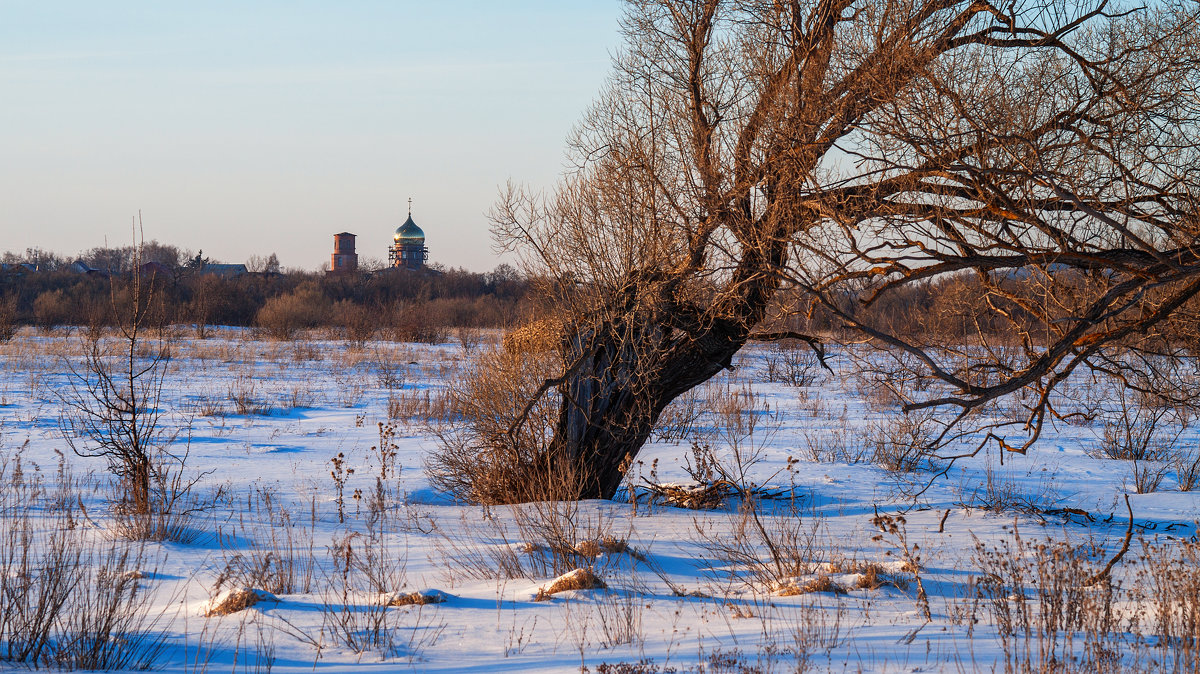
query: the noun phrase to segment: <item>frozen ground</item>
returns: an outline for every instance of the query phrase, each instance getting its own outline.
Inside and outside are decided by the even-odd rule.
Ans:
[[[1172,468],[1154,493],[1132,495],[1134,546],[1113,574],[1124,588],[1109,602],[1115,617],[1100,630],[1084,620],[1064,633],[1046,636],[1007,627],[1001,606],[1046,611],[1037,583],[981,593],[980,556],[1007,543],[1009,559],[1037,560],[1035,542],[1053,538],[1082,551],[1084,570],[1098,570],[1119,549],[1129,524],[1122,495],[1132,491],[1131,462],[1093,457],[1103,435],[1101,421],[1053,425],[1029,454],[998,457],[995,447],[955,463],[934,482],[928,461],[915,472],[889,471],[869,461],[872,445],[897,415],[875,383],[854,376],[844,358],[806,387],[767,381],[768,347],[749,349],[734,371],[702,388],[691,415],[678,411],[679,428],[645,448],[631,473],[660,482],[688,483],[683,464],[697,440],[728,461],[735,446],[750,464],[746,475],[779,498],[760,502],[757,519],[741,514],[732,498],[721,510],[691,510],[629,499],[511,510],[457,504],[431,488],[422,461],[435,446],[426,417],[437,414],[446,382],[470,359],[457,344],[419,345],[373,342],[356,349],[338,341],[272,342],[227,329],[209,340],[182,338],[174,345],[161,408],[176,451],[189,446],[187,471],[203,477],[196,490],[211,506],[189,520],[187,540],[146,544],[143,584],[166,642],[154,665],[166,671],[415,670],[457,672],[598,671],[978,671],[1049,661],[1070,669],[1072,661],[1171,671],[1180,653],[1155,633],[1143,554],[1142,541],[1171,550],[1196,536],[1200,491],[1180,492]],[[16,465],[51,488],[71,473],[87,516],[78,525],[99,542],[114,539],[104,462],[72,455],[59,428],[70,367],[80,364],[81,337],[26,332],[1,347],[0,442],[9,481]],[[536,592],[561,570],[544,550],[546,530],[557,526],[576,538],[625,541],[633,552],[601,551],[593,566],[610,589],[572,591],[534,602]],[[219,590],[255,583],[254,566],[291,574],[273,600],[224,616],[204,617]],[[399,478],[389,475],[375,507],[380,422],[394,424]],[[382,593],[444,592],[445,603],[380,609]],[[1111,393],[1084,382],[1067,389],[1064,401],[1116,405]],[[1076,575],[1063,589],[1076,605],[1099,592]],[[1174,448],[1196,452],[1197,434],[1160,427]],[[344,456],[343,521],[339,521],[333,457]],[[879,515],[902,515],[905,523],[881,534]],[[782,572],[771,552],[804,563]],[[955,448],[972,450],[980,439],[968,436]],[[516,560],[520,578],[499,560]],[[861,580],[871,565],[877,583]]]

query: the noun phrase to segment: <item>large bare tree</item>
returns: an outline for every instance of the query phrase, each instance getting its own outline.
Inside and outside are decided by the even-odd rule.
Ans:
[[[550,195],[510,188],[492,216],[500,243],[519,252],[529,272],[549,280],[562,310],[561,369],[534,396],[556,398],[559,410],[544,462],[583,476],[582,496],[610,497],[666,405],[726,367],[747,341],[774,331],[764,327],[785,288],[837,320],[837,326],[902,352],[943,386],[909,406],[949,406],[965,414],[989,400],[1023,388],[1039,394],[1030,408],[1030,443],[1051,405],[1048,392],[1082,364],[1122,376],[1138,371],[1116,347],[1170,355],[1170,337],[1139,338],[1173,321],[1200,289],[1200,222],[1197,218],[1197,4],[1190,1],[1139,7],[1051,0],[1000,4],[982,0],[639,0],[628,3],[614,74],[572,137],[575,166]],[[951,343],[902,332],[865,309],[905,286],[960,278],[972,273],[973,298],[961,320],[989,312],[1009,319],[1004,348],[988,342],[989,329]],[[508,432],[514,438],[530,420],[518,412]]]

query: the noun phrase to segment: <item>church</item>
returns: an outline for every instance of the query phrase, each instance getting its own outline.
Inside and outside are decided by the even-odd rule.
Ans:
[[[411,212],[411,198],[410,200],[407,220],[394,232],[393,243],[388,252],[388,259],[392,268],[400,268],[416,270],[424,267],[428,257],[428,250],[425,246],[425,237],[421,228],[417,226],[413,220]]]
[[[411,199],[409,199],[409,208],[407,220],[394,232],[392,244],[388,249],[388,260],[391,269],[423,270],[428,259],[428,250],[425,246],[425,238],[423,230],[413,221],[411,210]],[[331,256],[328,274],[332,275],[347,274],[354,274],[358,272],[358,256],[355,250],[355,235],[348,232],[334,234],[334,251]]]

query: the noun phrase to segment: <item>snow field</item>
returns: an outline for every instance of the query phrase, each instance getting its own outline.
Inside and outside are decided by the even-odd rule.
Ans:
[[[197,507],[179,540],[132,542],[120,537],[112,484],[102,461],[73,456],[62,438],[60,397],[82,355],[80,335],[24,333],[0,348],[0,446],[5,468],[4,531],[28,515],[34,536],[29,549],[45,549],[57,531],[78,538],[95,577],[111,550],[134,550],[122,572],[137,572],[147,630],[159,635],[152,665],[166,671],[339,671],[354,668],[458,672],[595,671],[968,671],[1017,668],[1026,663],[1171,671],[1197,663],[1187,639],[1172,641],[1158,622],[1172,563],[1192,572],[1200,492],[1178,490],[1182,475],[1167,465],[1155,492],[1131,495],[1133,543],[1108,584],[1084,583],[1119,551],[1129,524],[1123,496],[1133,489],[1132,462],[1099,457],[1104,420],[1054,424],[1029,454],[1000,456],[994,447],[956,461],[904,454],[904,439],[926,432],[901,416],[873,376],[835,353],[832,374],[763,346],[751,347],[728,372],[675,405],[665,429],[640,454],[629,479],[640,498],[490,508],[456,503],[431,488],[422,465],[435,446],[428,425],[451,422],[444,391],[473,357],[458,346],[370,342],[359,350],[335,340],[268,341],[228,328],[209,340],[174,337],[161,407],[164,431],[188,451],[187,472],[203,476],[194,493]],[[689,486],[694,443],[738,471],[765,496],[749,509],[730,496],[714,510],[689,510],[649,498],[646,483]],[[604,587],[547,593],[555,579],[581,566],[593,570]],[[1116,399],[1101,384],[1079,381],[1063,393],[1063,405],[1086,399],[1103,407]],[[1190,425],[1174,419],[1162,425],[1173,446],[1194,453],[1199,439]],[[393,428],[396,468],[382,478],[380,424]],[[983,436],[967,432],[941,454],[969,453]],[[997,405],[987,419],[1015,417],[1020,407]]]

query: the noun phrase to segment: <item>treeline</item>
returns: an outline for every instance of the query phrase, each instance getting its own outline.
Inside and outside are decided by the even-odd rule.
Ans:
[[[386,269],[362,274],[332,276],[301,270],[280,271],[274,255],[248,260],[248,273],[232,276],[205,272],[211,262],[201,255],[152,241],[140,247],[94,248],[71,260],[50,253],[0,254],[0,262],[34,264],[39,271],[12,267],[0,273],[0,339],[15,326],[110,326],[119,324],[137,268],[148,289],[153,320],[160,325],[190,324],[203,333],[209,325],[253,326],[276,338],[290,338],[306,328],[335,328],[354,341],[377,335],[403,341],[443,342],[454,328],[508,328],[546,310],[532,282],[504,263],[489,273],[435,267],[420,271]],[[1023,270],[984,282],[977,275],[964,273],[903,285],[877,295],[870,285],[846,292],[840,307],[850,317],[920,342],[972,343],[981,339],[1000,344],[1043,343],[1052,337],[1051,327],[1110,288],[1110,279],[1089,277],[1074,270]],[[816,335],[841,332],[846,320],[816,304],[804,292],[784,290],[779,294],[770,318],[757,331],[793,330]],[[1159,326],[1153,335],[1137,336],[1200,350],[1200,299],[1178,308],[1175,317]],[[84,274],[70,268],[76,260],[105,273]],[[1157,302],[1151,293],[1141,299],[1149,309]],[[1045,283],[1048,274],[1056,277],[1056,284]]]
[[[81,274],[68,268],[72,261],[42,257],[36,272],[12,268],[0,275],[0,324],[36,326],[47,329],[62,325],[96,327],[120,324],[137,283],[149,301],[151,320],[158,325],[191,324],[203,333],[209,325],[252,326],[278,338],[290,338],[302,329],[323,327],[344,330],[349,339],[366,339],[377,333],[405,341],[443,341],[452,328],[506,327],[526,314],[530,286],[511,266],[501,265],[491,272],[479,273],[459,269],[385,270],[369,274],[335,276],[303,271],[274,272],[269,264],[262,265],[264,271],[229,275],[205,273],[205,260],[156,244],[152,251],[147,244],[140,257],[118,248],[108,253],[80,256],[90,266],[106,273]]]
[[[42,272],[66,271],[73,262],[82,262],[91,268],[119,274],[132,271],[135,261],[156,263],[170,269],[186,267],[200,254],[153,240],[137,246],[130,245],[118,247],[95,247],[70,258],[51,251],[29,248],[23,253],[8,251],[0,254],[0,264],[10,265],[25,264],[32,265]]]
[[[880,283],[866,283],[833,297],[839,311],[852,320],[902,338],[915,346],[985,344],[998,348],[1029,346],[1041,347],[1051,343],[1060,332],[1072,328],[1102,296],[1112,291],[1115,279],[1103,273],[1090,274],[1053,266],[1040,269],[1029,267],[983,277],[968,271],[900,285],[880,292]],[[768,320],[758,328],[762,332],[790,330],[813,335],[838,333],[849,339],[861,339],[861,333],[845,330],[848,320],[816,302],[804,291],[784,289],[777,297]],[[1137,341],[1141,348],[1169,350],[1182,347],[1200,354],[1200,294],[1174,309],[1172,315],[1148,332],[1136,332],[1123,339]],[[1147,314],[1158,310],[1163,300],[1162,293],[1154,289],[1129,296],[1129,302]],[[1124,324],[1103,313],[1093,324],[1102,330],[1120,331]]]

